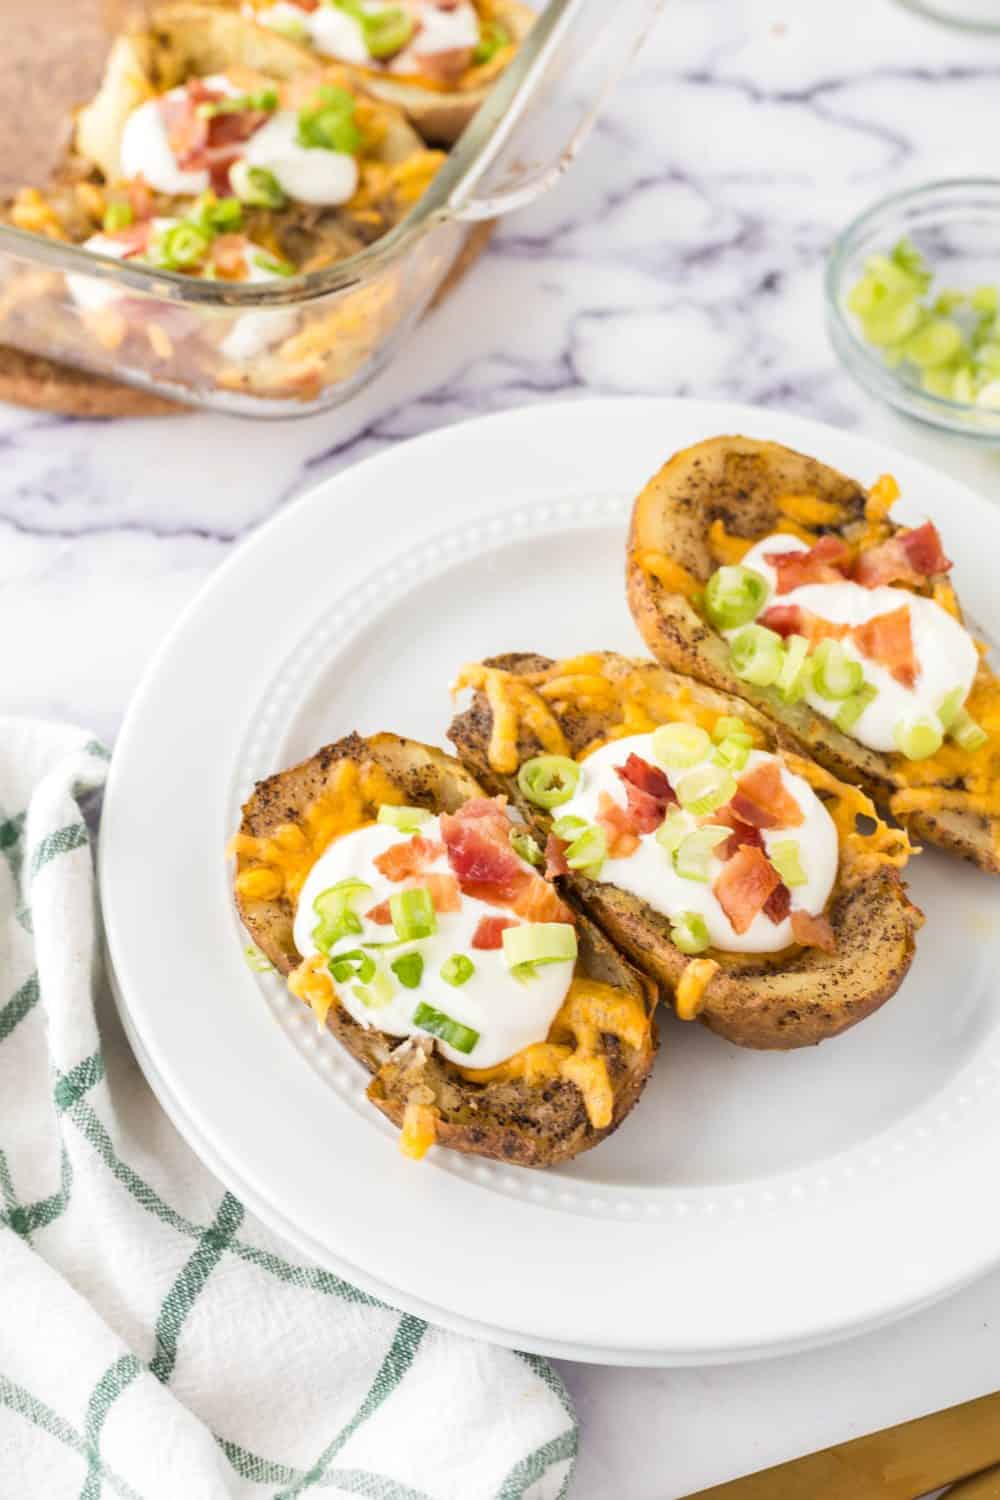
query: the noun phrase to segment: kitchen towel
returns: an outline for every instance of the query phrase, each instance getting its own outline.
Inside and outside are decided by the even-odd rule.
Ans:
[[[544,1360],[455,1336],[390,1307],[289,1251],[201,1166],[161,1110],[128,1049],[102,971],[91,840],[108,752],[79,728],[0,718],[0,1500],[288,1500],[301,1495],[366,1497],[370,1500],[557,1500],[568,1495],[578,1436],[573,1411],[561,1382]]]

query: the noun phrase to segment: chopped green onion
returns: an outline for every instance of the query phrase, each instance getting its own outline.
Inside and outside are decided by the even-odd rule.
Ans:
[[[944,318],[930,318],[919,325],[901,345],[901,354],[922,370],[948,365],[959,355],[963,346],[963,334],[959,325],[953,320]]]
[[[685,810],[697,816],[708,814],[729,802],[738,789],[735,777],[723,768],[710,764],[689,772],[680,782],[676,789],[679,802]]]
[[[667,814],[654,836],[657,842],[669,855],[673,853],[689,831],[689,824],[686,815],[678,808],[672,808]]]
[[[197,108],[197,114],[202,118],[210,119],[228,113],[241,113],[249,111],[272,112],[278,108],[279,100],[277,91],[272,87],[266,87],[256,92],[225,96],[218,100],[201,103]]]
[[[413,1013],[413,1023],[427,1033],[438,1038],[460,1053],[467,1054],[472,1051],[479,1039],[480,1033],[456,1021],[444,1013],[422,1002]]]
[[[237,197],[231,196],[220,199],[212,192],[206,192],[198,197],[186,217],[186,221],[193,223],[201,230],[209,235],[213,235],[237,229],[242,225],[242,205]]]
[[[513,830],[510,835],[510,845],[522,860],[534,866],[541,866],[544,861],[542,852],[536,840],[524,830]]]
[[[375,977],[376,967],[374,959],[368,954],[359,949],[331,955],[328,966],[330,973],[336,981],[341,983],[356,979],[366,985]]]
[[[805,696],[812,678],[812,665],[808,657],[809,643],[805,637],[793,634],[786,639],[784,649],[784,659],[774,686],[785,702],[792,703],[799,701]]]
[[[987,733],[963,707],[954,718],[948,731],[949,737],[964,751],[971,753],[981,748],[990,739]]]
[[[762,687],[770,686],[776,681],[784,661],[782,638],[767,628],[757,625],[747,625],[730,641],[730,660],[734,671],[741,679]]]
[[[860,664],[849,657],[841,643],[829,638],[821,641],[813,654],[813,683],[818,693],[825,698],[836,700],[846,699],[859,691],[863,682],[863,670]]]
[[[313,903],[313,910],[321,920],[313,930],[312,939],[319,951],[327,953],[341,937],[351,934],[360,934],[363,929],[361,920],[352,908],[352,901],[372,890],[371,885],[354,877],[350,877],[318,893]]]
[[[718,744],[730,739],[739,739],[749,745],[753,744],[752,737],[744,720],[736,716],[721,715],[717,720],[712,731],[712,740]]]
[[[107,233],[113,233],[132,224],[134,217],[134,212],[131,204],[128,200],[120,199],[113,199],[108,203],[103,216],[103,230]]]
[[[583,871],[589,876],[596,879],[604,862],[608,855],[607,835],[601,827],[593,826],[587,828],[570,843],[565,852],[565,859],[569,868]]]
[[[230,168],[229,179],[234,192],[239,200],[244,204],[276,210],[282,209],[287,203],[287,197],[276,175],[265,167],[251,165],[241,158]]]
[[[419,986],[423,974],[424,964],[423,956],[418,952],[409,952],[400,956],[391,963],[390,967],[402,986],[413,990]]]
[[[652,747],[654,758],[664,767],[670,769],[684,769],[695,765],[707,756],[711,748],[711,738],[705,730],[695,725],[680,722],[664,724],[655,730],[652,737]]]
[[[400,938],[410,940],[420,939],[433,935],[437,927],[435,910],[430,892],[427,887],[417,887],[395,892],[389,898],[390,913],[395,931]]]
[[[537,806],[547,809],[562,805],[571,799],[580,781],[581,767],[571,759],[556,755],[544,755],[529,759],[521,767],[518,774],[518,785],[523,795]]]
[[[806,884],[808,878],[802,863],[800,843],[793,839],[772,842],[768,848],[768,859],[777,871],[785,885],[792,888]]]
[[[472,960],[465,954],[453,954],[445,961],[440,970],[440,976],[443,981],[454,987],[459,987],[465,984],[471,977],[475,971],[475,966]]]
[[[490,61],[493,57],[511,43],[511,38],[506,28],[496,21],[483,21],[480,26],[480,35],[479,40],[473,52],[473,64],[479,67]]]
[[[671,941],[682,952],[688,955],[692,955],[702,952],[709,947],[710,941],[707,926],[703,917],[696,912],[681,912],[671,919]]]
[[[192,222],[183,220],[154,236],[150,247],[152,263],[166,270],[183,270],[195,267],[207,256],[211,243],[210,234]]]
[[[584,818],[571,815],[565,815],[553,821],[552,830],[556,837],[566,841],[571,841],[589,826]]]
[[[430,820],[433,814],[423,807],[403,805],[381,804],[376,818],[379,824],[388,825],[406,833],[415,833],[419,827]]]
[[[244,951],[244,957],[249,967],[255,972],[259,973],[274,972],[274,966],[260,950],[255,945],[248,945]]]
[[[273,19],[267,19],[268,28],[290,41],[302,43],[307,41],[309,35],[307,26],[303,22],[292,16],[279,15]],[[273,9],[269,14],[273,16]]]
[[[749,737],[738,737],[734,737],[724,741],[716,747],[712,757],[713,763],[732,771],[742,770],[745,766],[750,754],[750,744],[742,742]]]
[[[414,32],[414,23],[404,10],[398,7],[392,7],[373,13],[363,13],[361,19],[365,42],[371,56],[377,60],[384,60],[392,57],[406,46]]]
[[[844,733],[850,733],[866,709],[878,696],[877,691],[872,685],[864,683],[858,691],[842,701],[833,717],[837,727]]]
[[[937,719],[929,716],[918,716],[911,719],[898,721],[894,729],[894,739],[899,750],[910,761],[920,761],[928,758],[937,752],[943,741],[943,732]]]
[[[709,620],[719,630],[731,629],[746,624],[758,614],[769,593],[768,583],[760,573],[740,565],[726,565],[717,569],[706,585],[704,603]]]
[[[314,104],[299,111],[297,136],[298,144],[307,149],[324,149],[347,154],[355,154],[361,143],[360,132],[354,120],[355,100],[347,90],[334,85],[326,85],[319,89]]]
[[[724,826],[705,825],[685,835],[673,853],[673,864],[677,874],[686,879],[707,883],[710,869],[709,860],[714,848],[730,836],[732,830]]]
[[[387,975],[381,972],[377,972],[369,986],[358,984],[352,985],[352,992],[367,1008],[378,1008],[386,1004],[392,998],[393,992],[392,982]]]
[[[577,935],[572,923],[525,923],[504,929],[502,939],[504,954],[510,971],[518,978],[526,977],[541,965],[575,960],[577,953]]]
[[[961,686],[957,686],[948,693],[941,702],[937,711],[938,718],[944,730],[949,730],[963,708],[966,692]]]

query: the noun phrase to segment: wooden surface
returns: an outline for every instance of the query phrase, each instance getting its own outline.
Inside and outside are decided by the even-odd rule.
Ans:
[[[0,400],[40,410],[85,418],[155,416],[178,414],[187,409],[160,396],[0,344]],[[437,305],[451,292],[482,253],[492,233],[495,220],[473,225],[459,255],[435,296],[432,306]]]

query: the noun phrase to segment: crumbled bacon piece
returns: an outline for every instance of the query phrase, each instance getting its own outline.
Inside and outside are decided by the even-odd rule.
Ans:
[[[448,874],[431,872],[425,874],[407,884],[426,886],[429,891],[434,908],[437,913],[451,913],[459,911],[461,907],[461,892],[458,882],[454,876]]]
[[[736,933],[740,936],[747,931],[758,914],[765,906],[775,889],[781,882],[777,872],[759,848],[741,847],[733,857],[725,863],[712,889]]]
[[[531,877],[509,842],[511,825],[502,799],[475,798],[466,803],[455,813],[441,815],[440,827],[449,862],[463,889],[473,886],[492,892],[494,897],[504,900],[516,895]]]
[[[414,50],[414,59],[418,72],[437,83],[447,86],[456,84],[471,65],[473,56],[473,47],[455,47],[434,52],[424,53]]]
[[[155,206],[153,192],[150,186],[142,176],[130,180],[127,186],[127,195],[135,221],[152,219]]]
[[[532,875],[524,889],[511,900],[510,907],[518,915],[531,922],[553,922],[574,923],[574,915],[570,908],[561,900],[554,886],[540,876]]]
[[[804,635],[812,647],[824,639],[842,640],[849,632],[849,626],[826,620],[799,605],[771,605],[758,616],[757,622],[785,638],[793,634]]]
[[[569,874],[569,867],[566,861],[565,852],[568,846],[565,841],[550,832],[545,847],[545,874],[548,879]]]
[[[780,767],[776,759],[763,761],[753,770],[744,774],[737,783],[738,790],[728,805],[738,819],[759,828],[790,828],[800,826],[804,821],[804,816],[797,801],[784,785]]]
[[[909,605],[905,605],[898,609],[875,617],[864,624],[853,628],[852,637],[861,653],[886,668],[903,687],[912,688],[916,682],[917,666],[912,637]]]
[[[125,247],[122,258],[127,259],[145,252],[148,248],[153,226],[150,220],[131,223],[117,230],[104,232],[106,237]]]
[[[248,277],[246,258],[247,239],[244,235],[231,233],[218,236],[213,241],[211,247],[212,264],[217,275],[222,279],[234,281],[243,280]]]
[[[791,893],[789,889],[784,883],[779,883],[772,892],[765,903],[763,909],[765,914],[773,924],[778,925],[790,914]]]
[[[835,952],[836,940],[831,924],[824,915],[815,916],[802,910],[791,910],[790,917],[793,934],[797,943],[807,947],[816,947],[827,953]]]
[[[374,859],[375,868],[389,880],[397,882],[420,873],[444,854],[444,844],[427,839],[418,834],[405,842],[395,843]]]
[[[846,575],[844,569],[850,557],[850,549],[839,537],[823,536],[809,551],[793,550],[764,554],[764,560],[773,567],[777,575],[775,591],[779,595],[808,584],[835,582],[842,582]]]
[[[926,522],[922,526],[896,534],[884,543],[862,552],[857,559],[854,571],[854,580],[867,587],[896,583],[919,584],[931,576],[947,572],[953,566],[944,553],[939,533],[932,522]]]
[[[701,820],[703,824],[722,825],[730,827],[732,831],[728,839],[716,846],[715,853],[721,860],[726,861],[732,858],[741,846],[764,848],[763,839],[760,829],[739,819],[729,808],[723,808]]]
[[[655,831],[663,821],[667,806],[678,801],[666,774],[631,752],[625,765],[614,769],[625,786],[629,814],[638,833],[650,833]]]
[[[486,916],[480,919],[471,941],[471,949],[485,951],[499,950],[502,946],[502,932],[508,928],[520,925],[513,919],[500,916]]]
[[[596,823],[605,831],[608,847],[608,853],[611,858],[624,858],[630,856],[639,846],[638,831],[630,813],[613,799],[607,792],[602,791],[599,796]]]
[[[367,919],[378,925],[390,925],[392,920],[389,900],[386,899],[369,910],[364,914]]]

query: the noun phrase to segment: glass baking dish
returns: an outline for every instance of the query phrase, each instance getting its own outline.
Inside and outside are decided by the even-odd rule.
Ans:
[[[570,163],[664,0],[549,0],[512,64],[505,71],[420,200],[389,234],[337,265],[276,284],[209,281],[122,261],[0,224],[0,342],[99,373],[186,403],[258,418],[307,414],[344,402],[393,358],[459,256],[472,227],[532,201],[554,183]],[[99,330],[82,313],[86,287],[118,288],[117,317],[103,320]],[[241,344],[264,351],[233,359]]]

